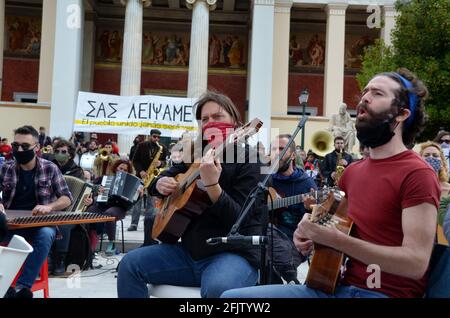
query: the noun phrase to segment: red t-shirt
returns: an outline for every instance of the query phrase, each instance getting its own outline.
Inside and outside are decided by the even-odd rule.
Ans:
[[[402,209],[425,203],[429,203],[439,207],[440,188],[435,172],[415,152],[408,150],[389,158],[374,160],[370,158],[356,162],[347,167],[339,183],[340,188],[345,192],[348,199],[348,214],[354,223],[351,236],[379,245],[390,246],[401,246],[403,241],[402,220]],[[366,281],[373,271],[367,272],[367,265],[350,257],[342,284],[347,285],[352,285],[385,294],[391,297],[423,297],[428,279],[427,273],[420,281],[392,274],[381,272],[381,288],[368,288]]]

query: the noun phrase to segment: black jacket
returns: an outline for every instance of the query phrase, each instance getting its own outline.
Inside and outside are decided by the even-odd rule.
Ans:
[[[334,181],[331,177],[332,171],[333,173],[336,169],[337,161],[337,153],[338,152],[334,151],[332,152],[327,154],[322,162],[321,166],[320,167],[322,176],[326,178],[328,186],[332,186],[334,185]],[[349,154],[344,152],[342,156],[342,158],[346,160],[349,166],[352,161],[353,161],[352,156]]]
[[[84,173],[83,169],[74,162],[73,159],[69,159],[69,160],[64,166],[60,166],[60,165],[56,160],[52,160],[59,168],[62,174],[65,175],[71,176],[84,180]]]
[[[215,245],[211,246],[206,244],[207,238],[227,236],[231,228],[238,218],[240,210],[249,194],[264,177],[260,170],[262,163],[249,163],[249,152],[247,147],[245,153],[246,159],[245,163],[222,163],[222,172],[219,179],[219,183],[223,191],[217,202],[207,207],[199,217],[191,221],[186,230],[182,236],[182,244],[187,249],[194,260],[202,259],[225,251],[234,252],[244,257],[255,267],[259,267],[260,261],[260,252],[259,247],[245,246],[246,247],[223,244]],[[243,235],[261,235],[262,231],[261,220],[261,209],[253,209],[251,216],[244,221],[239,233]],[[158,178],[153,181],[149,188],[149,194],[161,197],[163,196],[156,190],[157,180],[164,176],[168,176],[172,177],[184,172],[189,168],[183,163],[174,166],[160,174]],[[257,162],[255,158],[250,162]]]
[[[146,171],[152,162],[154,157],[159,149],[156,144],[149,141],[144,142],[140,143],[135,151],[132,161],[134,167],[136,171],[136,175],[140,178],[140,171]],[[167,148],[164,145],[160,144],[163,148],[162,154],[158,160],[162,162],[161,167],[164,167],[166,163],[166,158],[168,154]]]

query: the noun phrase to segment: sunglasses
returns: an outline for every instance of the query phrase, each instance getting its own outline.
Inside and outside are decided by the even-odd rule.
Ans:
[[[18,151],[20,147],[21,147],[23,151],[26,151],[32,149],[36,146],[36,144],[32,145],[28,143],[23,143],[21,144],[17,142],[13,142],[12,141],[11,146],[14,151]]]
[[[55,152],[54,150],[55,154],[67,154],[68,152],[68,150],[55,150]]]
[[[160,139],[160,136],[158,135],[152,135],[152,138],[159,139]]]
[[[440,142],[440,143],[444,143],[444,142],[448,144],[450,144],[450,139],[444,139],[446,140],[441,139]]]

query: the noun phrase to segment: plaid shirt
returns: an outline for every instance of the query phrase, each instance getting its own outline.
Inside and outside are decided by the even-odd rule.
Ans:
[[[42,158],[36,157],[35,191],[36,200],[38,205],[47,205],[54,202],[61,196],[66,196],[73,200],[71,193],[59,168],[53,163]],[[19,164],[18,166],[15,161],[8,161],[2,166],[0,172],[0,192],[2,192],[2,198],[0,202],[4,205],[5,209],[9,208],[16,193],[16,188],[18,181]]]

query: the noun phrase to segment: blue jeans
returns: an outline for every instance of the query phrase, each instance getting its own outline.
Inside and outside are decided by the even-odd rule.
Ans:
[[[225,291],[229,289],[252,286],[256,284],[258,277],[257,269],[250,265],[246,259],[236,254],[225,252],[197,261],[192,260],[188,252],[181,244],[160,244],[143,247],[130,251],[122,260],[119,265],[117,288],[119,298],[148,298],[147,284],[165,284],[181,286],[201,286],[201,297],[210,297],[217,298]]]
[[[389,297],[381,293],[360,288],[353,286],[346,286],[340,285],[336,288],[336,292],[332,295],[313,289],[309,288],[305,285],[266,285],[262,286],[257,286],[253,287],[229,290],[224,292],[221,296],[221,298],[387,298]]]
[[[29,254],[25,261],[22,272],[17,282],[17,285],[29,288],[31,288],[39,274],[41,267],[48,255],[56,234],[56,227],[37,227],[39,228],[22,229],[9,231],[7,238],[4,242],[9,242],[13,235],[18,235],[23,237],[30,242],[33,248],[33,252]]]
[[[54,244],[55,244],[55,251],[58,253],[67,253],[69,248],[70,241],[71,231],[76,225],[77,224],[67,224],[69,225],[64,225],[58,226],[61,235],[62,235],[61,239],[57,239]]]

